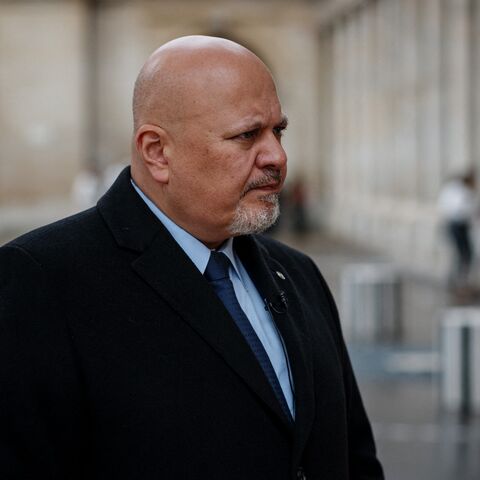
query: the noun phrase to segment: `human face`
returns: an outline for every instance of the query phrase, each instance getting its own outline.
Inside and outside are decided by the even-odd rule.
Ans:
[[[171,133],[172,143],[169,152],[169,181],[166,187],[167,209],[174,220],[184,228],[209,246],[216,247],[230,236],[260,231],[271,225],[278,215],[278,196],[283,185],[286,173],[286,155],[281,143],[281,137],[286,124],[271,76],[264,68],[257,68],[252,72],[236,71],[227,78],[223,74],[212,79],[198,91],[190,113]]]

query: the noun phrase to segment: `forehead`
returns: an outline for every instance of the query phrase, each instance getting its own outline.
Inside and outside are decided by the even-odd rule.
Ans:
[[[234,73],[228,71],[228,75],[215,74],[210,76],[207,81],[199,82],[192,87],[190,99],[189,117],[193,119],[203,117],[204,121],[219,121],[231,123],[243,122],[248,123],[276,123],[282,120],[282,111],[273,80],[267,70],[246,75],[242,70]]]

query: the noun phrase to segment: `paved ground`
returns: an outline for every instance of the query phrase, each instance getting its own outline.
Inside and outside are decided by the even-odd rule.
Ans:
[[[401,340],[388,344],[349,344],[349,350],[368,412],[373,424],[379,452],[388,480],[480,480],[480,417],[462,418],[456,414],[446,413],[440,405],[439,389],[440,385],[438,335],[443,309],[451,302],[441,285],[430,280],[403,275],[402,302],[403,334]],[[375,254],[315,235],[300,239],[283,235],[282,240],[308,252],[314,259],[329,282],[338,303],[342,302],[340,284],[341,272],[348,264],[362,262],[377,262],[381,260]]]

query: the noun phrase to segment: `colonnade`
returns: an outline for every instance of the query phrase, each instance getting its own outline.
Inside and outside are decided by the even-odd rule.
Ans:
[[[333,140],[329,156],[332,188],[328,195],[329,208],[326,222],[338,233],[380,248],[406,264],[434,270],[442,263],[438,220],[436,214],[436,201],[442,182],[449,176],[479,164],[479,110],[477,45],[479,16],[476,0],[373,0],[361,2],[337,15],[323,26],[332,50],[331,69],[322,73],[331,77]]]

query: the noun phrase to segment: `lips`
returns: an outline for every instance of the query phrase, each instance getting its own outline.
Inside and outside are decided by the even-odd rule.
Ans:
[[[272,190],[276,190],[280,188],[280,182],[274,182],[276,183],[271,183],[258,186],[253,188],[253,189]]]
[[[271,180],[267,182],[254,182],[247,187],[247,192],[253,190],[278,190],[281,186],[282,182],[280,180],[271,182]]]

